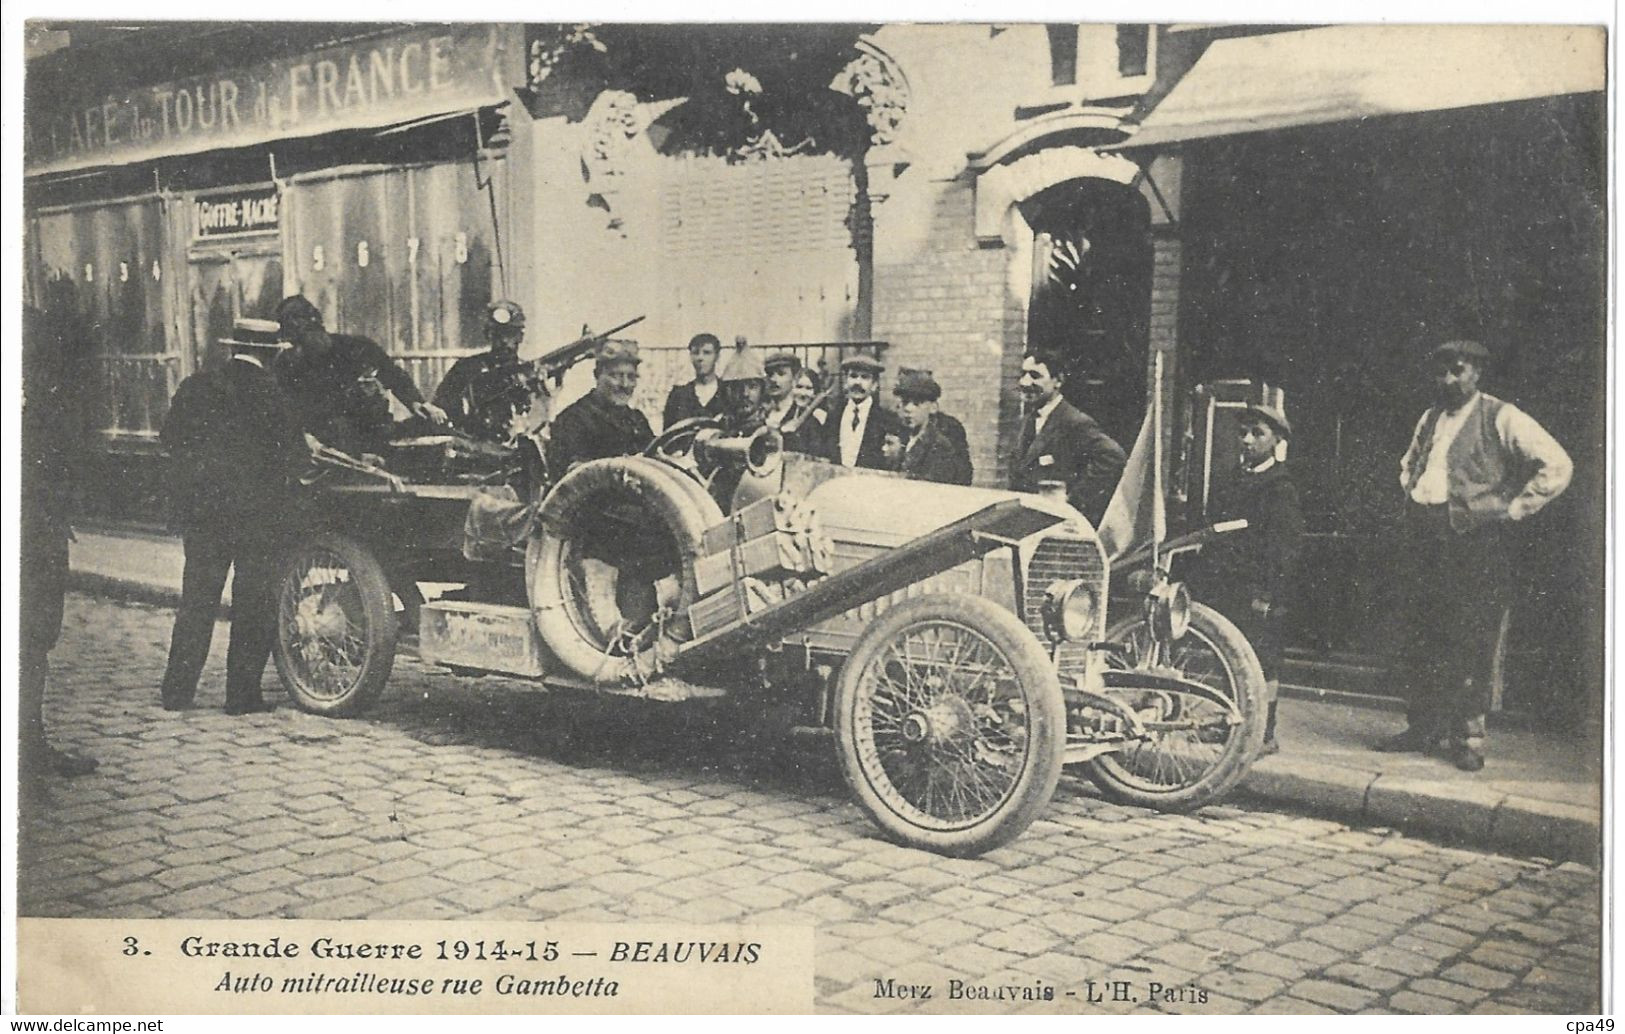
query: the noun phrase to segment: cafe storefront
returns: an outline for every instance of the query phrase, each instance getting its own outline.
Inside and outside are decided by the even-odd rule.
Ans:
[[[26,298],[68,320],[95,448],[82,505],[87,516],[142,521],[160,519],[157,437],[170,396],[183,378],[220,356],[216,343],[240,316],[270,316],[283,295],[302,292],[323,310],[331,328],[375,338],[429,388],[456,358],[478,347],[482,308],[508,275],[503,229],[511,206],[507,163],[510,54],[522,50],[503,26],[426,26],[354,36],[266,60],[251,60],[271,49],[263,39],[234,39],[241,63],[164,83],[127,84],[107,96],[56,105],[47,91],[31,90],[25,158]]]

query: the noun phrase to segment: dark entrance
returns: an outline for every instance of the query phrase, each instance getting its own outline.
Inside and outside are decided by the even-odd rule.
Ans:
[[[1070,363],[1065,393],[1069,401],[1095,418],[1126,449],[1136,437],[1145,408],[1152,256],[1149,209],[1143,197],[1132,188],[1106,180],[1079,179],[1055,185],[1021,204],[1022,213],[1035,232],[1034,265],[1028,320],[1028,348],[1060,351]]]

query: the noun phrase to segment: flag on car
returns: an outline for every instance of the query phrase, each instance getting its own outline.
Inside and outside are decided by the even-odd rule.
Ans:
[[[1098,531],[1109,562],[1113,562],[1137,548],[1151,542],[1161,543],[1166,538],[1166,519],[1162,482],[1160,436],[1158,432],[1160,405],[1156,398],[1146,416],[1117,486],[1103,516]]]

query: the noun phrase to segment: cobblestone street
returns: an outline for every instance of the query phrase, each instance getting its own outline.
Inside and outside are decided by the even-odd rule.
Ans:
[[[823,744],[782,745],[738,735],[719,714],[537,694],[495,679],[457,680],[402,657],[382,704],[360,720],[325,720],[296,711],[266,675],[276,713],[233,719],[222,714],[223,625],[195,712],[164,713],[156,699],[171,618],[169,610],[71,596],[48,708],[58,742],[101,759],[95,775],[54,786],[22,816],[18,894],[24,916],[641,920],[810,924],[817,929],[816,992],[820,1009],[859,1012],[974,1008],[945,999],[949,982],[1065,986],[1130,980],[1140,1001],[1085,1004],[1081,998],[988,1007],[1037,1011],[1579,1013],[1598,1009],[1599,876],[1592,868],[1443,848],[1425,840],[1234,803],[1192,816],[1169,816],[1103,803],[1084,780],[1068,776],[1047,813],[1014,843],[976,860],[954,860],[885,843],[849,797]],[[876,996],[877,979],[937,987],[925,1004]],[[1201,989],[1207,1001],[1146,1001],[1151,981],[1176,990]]]

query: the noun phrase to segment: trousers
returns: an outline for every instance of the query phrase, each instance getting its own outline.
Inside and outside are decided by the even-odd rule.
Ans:
[[[1503,613],[1510,600],[1509,558],[1503,526],[1491,523],[1463,533],[1450,528],[1446,506],[1412,506],[1405,517],[1402,550],[1404,578],[1400,612],[1399,669],[1409,702],[1407,716],[1411,728],[1423,734],[1462,739],[1482,739],[1492,694],[1491,673]]]
[[[275,635],[274,577],[279,541],[263,527],[239,521],[228,529],[204,528],[186,530],[183,538],[184,562],[181,600],[177,610],[161,692],[164,704],[184,706],[192,703],[209,650],[228,570],[232,572],[232,615],[227,662],[226,693],[227,703],[259,701],[262,679]]]

